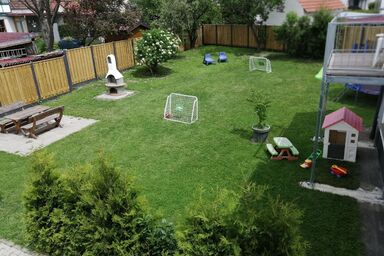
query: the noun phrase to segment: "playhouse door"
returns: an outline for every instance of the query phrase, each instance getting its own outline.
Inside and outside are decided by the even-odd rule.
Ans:
[[[346,138],[346,132],[338,131],[334,130],[330,130],[329,137],[329,143],[328,154],[327,158],[340,159],[344,159],[345,148]]]

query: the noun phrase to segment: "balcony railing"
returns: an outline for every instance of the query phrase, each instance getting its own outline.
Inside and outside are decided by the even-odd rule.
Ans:
[[[0,59],[18,58],[22,57],[27,56],[27,52],[25,48],[18,48],[20,49],[16,49],[6,50],[0,51]]]

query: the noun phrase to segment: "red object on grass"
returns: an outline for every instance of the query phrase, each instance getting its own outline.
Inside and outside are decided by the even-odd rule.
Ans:
[[[348,169],[336,165],[332,165],[330,169],[332,174],[337,176],[338,177],[342,177],[347,175],[348,173]]]

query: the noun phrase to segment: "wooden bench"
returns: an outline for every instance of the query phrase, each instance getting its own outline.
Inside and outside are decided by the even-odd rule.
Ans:
[[[275,149],[272,144],[268,143],[266,145],[268,151],[271,155],[272,156],[277,156],[278,154],[278,153]]]
[[[43,112],[34,115],[29,118],[29,122],[28,124],[21,127],[21,130],[24,135],[29,137],[32,138],[37,138],[37,134],[50,129],[61,126],[60,125],[60,123],[63,115],[64,107],[65,106],[61,106],[59,107],[51,108]]]
[[[6,133],[15,126],[14,125],[14,124],[12,120],[5,118],[0,118],[0,132],[2,133]]]
[[[6,115],[7,113],[16,111],[17,110],[23,109],[26,105],[24,102],[18,101],[20,102],[16,102],[10,105],[0,107],[0,116]]]

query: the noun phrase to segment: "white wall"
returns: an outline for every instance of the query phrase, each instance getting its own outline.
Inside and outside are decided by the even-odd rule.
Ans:
[[[345,122],[343,121],[342,121],[338,123],[325,129],[324,133],[323,150],[323,158],[327,158],[328,152],[328,146],[330,145],[329,140],[329,136],[330,130],[334,130],[346,132],[346,140],[344,156],[344,160],[346,161],[355,162],[356,158],[357,149],[358,143],[358,131]],[[355,137],[352,137],[352,134],[355,134]]]
[[[6,32],[17,32],[14,21],[13,22],[13,18],[9,17],[0,17],[1,20],[4,20],[5,28],[6,28]]]
[[[275,11],[271,13],[270,12],[269,18],[266,23],[266,25],[280,25],[285,21],[286,15],[288,12],[292,11],[296,12],[299,16],[303,16],[305,15],[304,10],[301,5],[300,5],[298,0],[286,0],[284,12]]]

